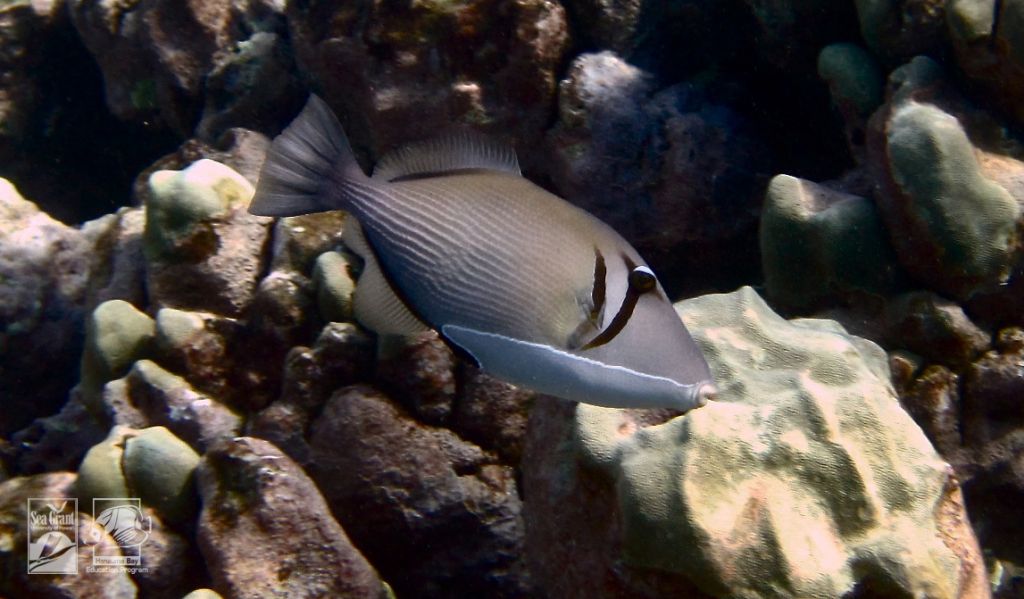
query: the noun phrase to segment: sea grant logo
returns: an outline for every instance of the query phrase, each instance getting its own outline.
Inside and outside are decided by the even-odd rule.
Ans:
[[[143,513],[140,498],[94,498],[93,503],[94,528],[85,542],[93,546],[93,564],[86,571],[93,572],[112,567],[128,569],[131,574],[142,567],[142,546],[149,537],[152,525],[151,519]]]
[[[27,503],[27,570],[29,574],[78,574],[78,511],[76,498],[28,498]]]

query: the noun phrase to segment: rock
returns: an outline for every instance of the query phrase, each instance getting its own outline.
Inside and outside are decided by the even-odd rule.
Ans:
[[[846,39],[856,34],[857,16],[852,3],[840,3],[810,0],[743,0],[757,24],[758,30],[754,48],[758,55],[758,60],[763,60],[780,69],[804,70],[813,63],[814,56],[822,46],[836,39]],[[728,21],[739,20],[734,17]]]
[[[908,0],[897,5],[881,0],[855,0],[862,35],[869,48],[877,55],[883,57],[885,62],[891,64],[912,58],[917,55],[940,55],[948,43],[946,24],[946,2],[938,0]]]
[[[66,20],[61,18],[60,2],[23,0],[6,3],[0,11],[0,36],[4,41],[4,49],[0,57],[0,68],[4,73],[4,78],[0,85],[0,119],[4,124],[0,137],[19,142],[23,141],[31,131],[35,114],[39,107],[39,97],[47,92],[35,73],[44,65],[46,53],[40,51],[50,44],[58,31],[62,30]]]
[[[225,216],[231,208],[244,205],[250,200],[254,192],[253,186],[239,174],[224,165],[208,159],[203,159],[180,171],[163,170],[154,172],[149,179],[151,198],[147,204],[145,238],[147,256],[154,257],[169,254],[188,254],[186,243],[192,235],[190,229],[197,223]]]
[[[397,596],[440,597],[458,589],[460,594],[493,597],[519,597],[534,595],[523,560],[520,506],[512,469],[495,464],[487,455],[443,429],[436,429],[416,422],[379,393],[367,387],[357,386],[337,391],[314,422],[310,438],[313,476],[345,529],[394,588]]]
[[[207,582],[208,578],[196,549],[190,542],[188,537],[169,528],[161,519],[158,513],[148,508],[143,499],[143,514],[150,524],[147,537],[140,548],[143,566],[135,571],[133,578],[142,596],[158,598],[179,599],[190,589]],[[189,522],[190,530],[193,523]]]
[[[879,68],[870,54],[858,45],[847,43],[839,43],[826,46],[819,54],[817,64],[819,77],[828,84],[834,103],[844,117],[864,120],[882,104],[884,79]]]
[[[236,394],[242,408],[252,411],[262,409],[278,396],[282,383],[281,365],[292,347],[308,344],[321,324],[316,313],[311,280],[291,270],[273,271],[261,280],[249,310],[249,318],[245,328],[236,340],[235,345],[245,358],[236,363],[234,377],[241,387]]]
[[[32,498],[74,498],[75,474],[68,472],[53,472],[26,477],[19,477],[0,483],[0,573],[0,592],[6,596],[117,599],[135,598],[138,590],[127,572],[119,568],[109,568],[86,574],[86,569],[92,566],[92,552],[83,542],[95,534],[99,540],[117,548],[103,527],[97,527],[88,513],[91,508],[79,503],[77,538],[84,544],[77,549],[78,575],[28,575],[26,562],[27,550],[27,499]]]
[[[101,398],[103,415],[106,422],[111,426],[121,425],[131,428],[141,429],[149,426],[149,419],[141,410],[132,403],[127,376],[109,382],[104,386]]]
[[[742,261],[730,259],[728,269],[721,261],[735,252],[752,255],[757,249],[749,246],[763,192],[757,178],[766,168],[760,142],[746,134],[741,119],[726,107],[710,103],[696,85],[679,84],[655,93],[653,78],[610,52],[582,55],[573,62],[559,89],[559,122],[549,133],[551,179],[560,195],[604,220],[636,246],[666,285],[732,286]],[[672,280],[674,273],[687,273],[686,279]]]
[[[222,596],[217,592],[210,589],[203,588],[194,590],[183,597],[182,599],[222,599]]]
[[[928,367],[920,376],[916,377],[900,395],[901,404],[925,433],[941,455],[952,462],[957,462],[963,443],[961,428],[961,416],[963,408],[960,397],[959,387],[960,377],[943,366],[934,365]]]
[[[1024,109],[1021,104],[1024,99],[1024,30],[1023,26],[1024,8],[1019,2],[992,0],[954,0],[948,3],[947,20],[957,63],[972,83],[978,86],[985,101],[1009,116],[1019,126],[1024,123]]]
[[[972,322],[959,305],[928,292],[920,291],[898,295],[888,302],[885,315],[886,327],[884,342],[890,347],[907,349],[926,358],[932,362],[960,369],[991,346],[991,336]]]
[[[147,419],[151,425],[165,426],[177,436],[199,451],[203,451],[217,439],[234,437],[240,431],[241,418],[229,408],[215,400],[196,391],[183,379],[165,370],[151,360],[140,360],[134,364],[127,378],[129,394],[132,402]]]
[[[450,420],[450,427],[461,436],[479,445],[486,450],[496,452],[505,464],[518,467],[521,461],[522,449],[528,419],[536,394],[490,377],[477,369],[466,366],[463,372],[462,384]]]
[[[222,599],[222,596],[218,593],[210,589],[203,588],[194,590],[183,597],[182,599]]]
[[[893,180],[911,213],[908,222],[913,231],[929,231],[934,256],[946,262],[942,274],[963,272],[959,277],[954,274],[951,281],[936,280],[938,289],[963,297],[968,296],[977,287],[1000,284],[1008,280],[1014,230],[1021,209],[1007,191],[981,175],[969,141],[956,119],[936,108],[925,104],[910,103],[894,112],[888,128],[887,140]]]
[[[427,332],[409,340],[398,340],[393,352],[379,361],[375,379],[380,386],[423,421],[437,426],[448,421],[456,395],[455,358],[451,351],[436,333]]]
[[[966,369],[964,384],[963,429],[966,444],[981,446],[1017,431],[1024,432],[1024,367],[1024,352],[1018,350],[1006,352],[988,352]]]
[[[313,348],[298,346],[291,349],[285,361],[285,375],[280,398],[253,416],[248,423],[247,434],[269,440],[302,466],[307,466],[311,460],[306,437],[311,420],[317,417],[331,394],[337,389],[369,378],[373,370],[374,360],[374,340],[354,324],[331,322],[324,327]]]
[[[874,58],[860,46],[849,43],[828,44],[818,55],[817,68],[819,77],[828,85],[833,104],[843,119],[847,143],[858,162],[864,162],[864,147],[868,118],[883,102],[884,77]]]
[[[245,431],[247,435],[269,441],[280,449],[299,465],[305,468],[309,467],[311,460],[309,447],[306,437],[312,417],[311,413],[294,403],[279,399],[257,413],[249,420]]]
[[[251,300],[260,274],[262,248],[266,240],[268,219],[247,214],[247,205],[253,193],[253,186],[230,168],[204,158],[182,171],[158,171],[149,176],[150,196],[146,206],[146,225],[143,240],[148,265],[147,282],[151,302],[157,306],[209,311],[226,316],[238,316]]]
[[[75,383],[82,344],[83,299],[89,268],[89,243],[82,233],[51,218],[26,199],[6,180],[0,178],[0,328],[0,397],[4,397],[4,409],[0,411],[0,435],[5,435],[24,426],[34,418],[55,413]]]
[[[785,321],[772,312],[750,288],[729,294],[705,296],[677,304],[677,309],[707,357],[719,388],[718,400],[684,415],[544,402],[532,413],[524,462],[528,556],[544,590],[550,595],[653,596],[699,592],[714,596],[841,595],[885,589],[886,596],[987,597],[988,589],[982,556],[966,518],[956,479],[896,400],[884,352],[873,343],[846,334],[835,322],[815,320]]]
[[[823,310],[816,313],[815,317],[832,319],[839,322],[852,334],[872,339],[891,351],[909,351],[916,355],[919,362],[945,365],[959,371],[991,346],[991,335],[972,321],[961,306],[928,291],[911,291],[887,297],[866,295],[849,302],[848,306]]]
[[[142,3],[119,1],[74,0],[68,3],[72,20],[86,46],[96,59],[103,73],[108,107],[119,119],[139,122],[150,118],[186,137],[191,132],[202,107],[200,99],[206,91],[212,95],[207,117],[231,121],[231,109],[239,110],[252,105],[256,82],[246,81],[246,77],[274,76],[278,79],[259,81],[265,87],[259,97],[274,101],[289,88],[292,77],[281,74],[279,63],[283,58],[276,39],[261,51],[254,47],[268,44],[262,34],[279,34],[284,28],[279,2],[260,0],[225,3],[200,0],[183,4],[165,1]],[[224,93],[240,93],[235,102],[227,103]],[[225,81],[236,73],[237,81]]]
[[[125,375],[136,360],[152,356],[155,336],[154,320],[124,300],[109,300],[96,307],[86,320],[86,337],[81,366],[81,388],[86,401],[94,405],[99,402],[99,395],[107,382]]]
[[[256,597],[281,594],[291,597],[359,597],[376,598],[382,595],[383,587],[373,568],[350,542],[344,531],[333,518],[314,484],[295,463],[266,441],[242,437],[220,442],[204,456],[198,472],[199,489],[204,502],[198,529],[198,543],[217,588],[232,597]]]
[[[247,39],[236,43],[210,71],[205,81],[205,100],[201,118],[196,128],[197,135],[207,139],[216,139],[220,133],[234,127],[268,130],[285,121],[289,112],[299,108],[304,97],[304,87],[293,61],[293,52],[284,31],[282,15],[274,14],[271,19],[278,22],[271,25],[276,31],[256,31]],[[271,0],[243,3],[277,12],[284,3]]]
[[[341,211],[325,212],[277,219],[274,226],[271,265],[271,270],[290,270],[315,278],[315,274],[310,276],[311,271],[315,273],[315,264],[320,256],[333,250],[341,245],[346,215]]]
[[[87,404],[78,387],[72,390],[68,400],[55,415],[36,419],[29,426],[12,434],[10,458],[17,472],[24,474],[33,474],[42,472],[75,469],[88,449],[100,441],[107,435],[109,424],[105,415],[93,404]]]
[[[144,283],[145,279],[145,260],[142,248],[142,238],[146,216],[142,208],[120,208],[116,213],[94,221],[98,231],[91,261],[86,303],[87,307],[94,307],[104,302],[117,299],[139,306],[144,306],[146,302]]]
[[[281,399],[311,412],[319,412],[330,396],[336,389],[369,379],[374,366],[374,339],[355,324],[332,322],[323,327],[312,348],[295,347],[290,353],[285,368],[285,379]]]
[[[0,38],[3,42],[0,52],[0,120],[4,125],[0,130],[0,171],[55,219],[70,224],[96,218],[127,202],[124,192],[134,173],[173,144],[165,132],[136,123],[127,124],[110,115],[104,103],[102,78],[94,59],[85,48],[69,17],[68,2],[61,0],[10,0],[0,10]]]
[[[925,58],[918,58],[891,74],[888,104],[873,117],[869,133],[869,151],[875,174],[881,183],[878,205],[901,264],[914,277],[930,289],[964,300],[981,292],[998,290],[1008,279],[1019,252],[1016,228],[1021,216],[1021,208],[1005,183],[995,180],[989,166],[992,161],[972,143],[960,119],[932,102],[940,102],[967,119],[970,115],[942,96],[943,76],[936,64]],[[1013,160],[1003,159],[999,161],[1002,166]]]
[[[1019,541],[1024,532],[1013,515],[1024,498],[1024,462],[1024,405],[1020,400],[1024,387],[1024,352],[1020,342],[1020,329],[1006,329],[997,336],[996,350],[986,352],[955,373],[942,366],[930,366],[910,381],[901,392],[901,401],[946,459],[950,461],[962,485],[971,520],[987,556],[1019,564],[1024,557]]]
[[[155,509],[162,519],[180,525],[188,522],[196,510],[196,498],[192,475],[199,460],[198,454],[163,427],[152,427],[138,431],[117,425],[103,442],[90,449],[79,468],[76,490],[81,501],[88,501],[94,498],[117,498],[128,497],[139,498],[145,506]]]
[[[283,350],[310,339],[317,329],[313,328],[319,324],[315,315],[312,283],[307,277],[292,271],[284,270],[271,272],[260,281],[252,302],[250,321],[252,331],[274,346]]]
[[[401,143],[436,135],[458,123],[501,134],[515,140],[525,167],[544,159],[534,150],[552,116],[557,71],[562,67],[569,37],[565,11],[559,3],[546,0],[516,0],[508,4],[490,0],[481,4],[418,3],[397,10],[384,5],[367,5],[364,10],[323,0],[288,4],[286,11],[290,33],[298,63],[341,116],[350,140],[377,156]]]
[[[160,170],[182,170],[203,159],[212,160],[228,167],[239,174],[254,186],[257,184],[260,171],[271,142],[267,136],[261,133],[241,128],[231,128],[214,141],[206,141],[196,138],[191,138],[182,143],[172,152],[161,157],[148,165],[135,176],[132,192],[136,202],[145,205],[149,203],[152,192],[149,182],[152,175]]]
[[[993,589],[993,596],[999,599],[1010,599],[1021,596],[1024,591],[1024,569],[1020,566],[1004,560],[993,560],[993,564],[990,570]]]
[[[771,299],[790,309],[803,310],[842,300],[848,301],[862,294],[885,294],[896,289],[901,274],[876,208],[869,199],[833,190],[827,187],[787,175],[777,175],[769,183],[762,215],[759,235],[766,292]]]
[[[197,389],[230,405],[239,403],[234,396],[242,391],[234,384],[235,372],[238,367],[234,352],[239,350],[234,342],[244,328],[237,320],[208,313],[183,311],[171,308],[163,308],[156,313],[156,346],[160,362],[172,370],[183,373],[188,382]]]
[[[350,262],[344,255],[338,252],[331,251],[324,253],[317,257],[312,276],[314,287],[316,291],[317,306],[322,320],[329,322],[353,321],[353,306],[352,301],[355,288],[355,283],[350,271]]]

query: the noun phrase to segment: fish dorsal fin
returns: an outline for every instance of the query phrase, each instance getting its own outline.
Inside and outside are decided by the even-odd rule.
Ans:
[[[256,192],[249,209],[250,213],[262,216],[290,216],[339,209],[332,197],[330,187],[337,178],[365,178],[354,156],[346,136],[336,116],[327,104],[316,95],[311,95],[302,111],[288,127],[272,142],[261,170]]]
[[[363,270],[358,280],[354,294],[354,315],[362,326],[381,334],[409,336],[428,330],[429,327],[413,314],[397,294],[384,275],[373,250],[367,241],[360,225],[354,217],[347,215],[345,220],[342,239],[344,244],[364,260]]]
[[[374,168],[373,179],[388,181],[409,177],[437,175],[457,171],[478,169],[502,171],[517,175],[521,174],[516,154],[512,148],[489,138],[481,134],[469,131],[462,131],[457,133],[407,145],[385,155]]]

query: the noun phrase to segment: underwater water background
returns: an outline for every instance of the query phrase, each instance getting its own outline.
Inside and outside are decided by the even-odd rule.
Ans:
[[[1024,2],[1013,0],[765,1],[417,0],[386,2],[307,0],[0,0],[0,224],[0,596],[224,597],[263,596],[534,597],[1024,597],[1024,147]],[[514,146],[524,177],[609,223],[648,261],[710,364],[720,392],[715,402],[691,412],[605,409],[539,395],[490,378],[433,333],[405,340],[377,336],[355,321],[352,296],[362,265],[341,237],[346,226],[340,212],[274,219],[247,213],[269,144],[300,111],[313,92],[336,112],[365,171],[401,145],[464,128]],[[77,498],[72,528],[33,521],[33,499]],[[101,556],[141,556],[141,568],[97,567]],[[103,520],[94,498],[137,499]]]

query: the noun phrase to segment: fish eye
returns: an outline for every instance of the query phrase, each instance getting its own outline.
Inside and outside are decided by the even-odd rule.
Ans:
[[[638,266],[633,268],[628,277],[628,283],[630,288],[635,290],[640,293],[645,293],[654,289],[656,285],[657,280],[653,272],[647,266]]]

